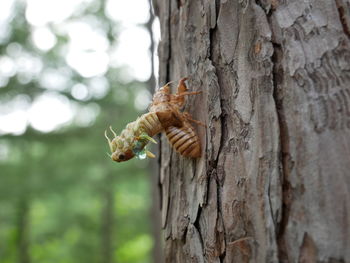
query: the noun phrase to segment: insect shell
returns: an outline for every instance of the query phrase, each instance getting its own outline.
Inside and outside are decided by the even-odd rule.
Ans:
[[[156,114],[154,113],[148,113],[143,115],[135,121],[128,124],[118,137],[111,127],[109,128],[115,137],[111,140],[107,135],[107,131],[105,131],[105,136],[108,141],[112,154],[110,155],[111,159],[117,162],[121,162],[126,161],[136,156],[141,159],[143,159],[147,156],[151,158],[155,158],[154,154],[147,150],[145,146],[150,142],[156,143],[156,141],[150,137],[160,132],[163,128],[160,123]]]
[[[151,137],[165,130],[165,132],[169,141],[173,148],[183,156],[195,158],[200,157],[201,153],[200,141],[190,122],[193,122],[201,125],[205,125],[192,119],[189,113],[181,112],[180,109],[185,103],[185,96],[198,94],[201,92],[188,92],[185,83],[186,77],[180,80],[176,94],[170,94],[169,83],[158,90],[155,94],[148,113],[144,114],[134,122],[129,123],[119,136],[110,128],[114,137],[111,141],[105,131],[105,136],[108,141],[112,153],[111,157],[113,161],[119,162],[126,161],[136,156],[140,159],[148,157],[154,158],[155,156],[146,149],[146,145],[150,142],[156,143],[156,141]]]
[[[168,140],[172,147],[183,156],[193,158],[197,158],[201,156],[201,148],[200,141],[193,127],[190,122],[193,122],[203,126],[205,126],[203,123],[193,120],[190,114],[186,112],[181,112],[180,110],[183,106],[185,102],[185,96],[192,95],[196,95],[202,92],[188,92],[185,82],[188,78],[182,78],[179,82],[176,94],[170,94],[170,89],[168,84],[164,86],[154,95],[152,105],[151,103],[150,111],[154,111],[156,112],[169,110],[173,113],[176,118],[180,120],[181,125],[170,125],[164,129]]]
[[[174,149],[184,157],[197,158],[201,156],[201,148],[200,141],[192,125],[188,121],[184,121],[183,126],[181,127],[177,127],[171,126],[165,129],[165,132],[169,142]]]

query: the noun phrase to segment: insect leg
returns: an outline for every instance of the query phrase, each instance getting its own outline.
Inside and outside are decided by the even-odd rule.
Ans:
[[[111,140],[110,139],[107,134],[107,133],[106,129],[104,134],[106,139],[107,139],[111,152],[113,153],[113,149]]]
[[[174,82],[175,81],[171,81],[167,83],[163,86],[168,86]]]
[[[117,137],[117,133],[116,135],[115,131],[113,131],[112,126],[109,126],[110,129],[114,136],[115,137]]]
[[[183,92],[179,94],[175,94],[178,96],[194,95],[197,95],[202,93],[202,91],[198,91],[196,92]]]
[[[171,96],[171,102],[175,104],[179,107],[181,107],[184,105],[185,101],[185,96],[188,95],[196,95],[202,93],[202,91],[193,92],[189,92],[186,85],[184,81],[188,79],[186,78],[184,78],[179,81],[179,84],[177,89],[177,93]]]
[[[184,78],[182,78],[179,82],[177,89],[177,94],[179,94],[187,91],[188,90],[186,85],[185,82],[188,78],[186,77]]]
[[[194,120],[188,112],[183,112],[183,116],[189,121],[197,124],[198,125],[205,127],[207,127],[205,123],[195,120]]]
[[[156,156],[151,152],[147,150],[146,153],[147,157],[151,158],[155,158]]]
[[[138,140],[146,140],[151,142],[155,144],[157,144],[157,142],[151,137],[146,133],[143,133],[139,136],[135,138]]]
[[[202,93],[202,91],[194,92],[188,92],[188,89],[185,83],[185,82],[188,78],[186,77],[184,78],[182,78],[179,82],[179,84],[177,90],[176,96],[194,95],[196,95]]]

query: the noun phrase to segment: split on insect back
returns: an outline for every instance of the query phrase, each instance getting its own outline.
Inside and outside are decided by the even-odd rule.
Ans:
[[[110,130],[113,135],[113,139],[110,139],[105,130],[105,136],[108,142],[111,152],[110,158],[117,162],[127,161],[135,156],[140,159],[145,159],[146,157],[155,158],[154,154],[147,150],[147,145],[149,142],[158,143],[151,137],[164,131],[171,145],[177,152],[186,157],[197,158],[201,156],[201,147],[199,139],[191,123],[191,122],[205,126],[203,123],[192,119],[189,113],[180,111],[185,102],[185,96],[190,95],[196,95],[202,92],[188,92],[185,82],[188,78],[182,78],[179,82],[176,94],[171,94],[170,90],[169,83],[162,87],[154,94],[152,103],[149,108],[149,112],[142,115],[136,121],[129,123],[119,136],[115,132],[110,126]]]

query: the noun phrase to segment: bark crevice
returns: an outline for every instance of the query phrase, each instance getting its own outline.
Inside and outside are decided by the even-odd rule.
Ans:
[[[281,218],[279,223],[276,229],[276,238],[278,249],[278,254],[279,260],[288,260],[287,255],[288,255],[286,245],[284,241],[284,236],[285,230],[287,226],[289,218],[289,214],[291,202],[291,186],[289,181],[290,165],[291,159],[289,151],[289,138],[288,129],[285,118],[285,114],[283,106],[283,92],[280,83],[282,83],[283,74],[283,70],[281,66],[282,56],[282,49],[281,45],[272,42],[274,52],[271,59],[273,64],[272,80],[273,82],[273,97],[276,107],[276,111],[278,120],[278,124],[280,133],[280,170],[282,186],[282,205]]]
[[[171,27],[171,5],[172,1],[169,1],[168,8],[168,12],[167,27],[167,40],[168,38],[167,45],[167,53],[168,55],[166,61],[166,73],[165,77],[166,79],[166,83],[171,81],[170,77],[171,75],[171,67],[170,69],[171,64],[172,50],[172,41],[171,36],[172,32]]]
[[[213,70],[217,80],[219,89],[219,94],[218,99],[220,103],[219,104],[220,114],[218,118],[220,125],[220,138],[218,147],[217,154],[212,161],[209,161],[207,176],[208,181],[207,185],[210,186],[210,180],[216,180],[216,200],[217,216],[215,230],[216,228],[215,240],[216,238],[216,256],[219,263],[224,262],[226,254],[226,234],[225,227],[222,220],[222,189],[223,183],[225,176],[225,171],[222,169],[218,169],[219,163],[220,153],[223,153],[223,149],[225,145],[225,136],[227,133],[227,115],[224,108],[224,102],[222,89],[222,85],[220,85],[220,78],[219,74],[220,68],[218,68],[220,64],[217,47],[219,46],[218,37],[218,33],[216,23],[215,27],[209,29],[209,53],[207,58],[210,62],[214,69]],[[215,1],[216,14],[218,14],[220,10],[220,0]]]
[[[349,17],[350,13],[349,7],[350,6],[346,7],[346,3],[343,2],[343,0],[335,0],[335,2],[339,15],[340,21],[342,25],[344,33],[346,34],[349,39],[350,37],[350,21]]]
[[[200,218],[202,211],[202,207],[200,207],[198,208],[197,217],[194,223],[193,224],[193,228],[194,226],[196,230],[197,230],[200,243],[201,247],[204,248],[204,244],[203,240],[202,233],[200,225]]]

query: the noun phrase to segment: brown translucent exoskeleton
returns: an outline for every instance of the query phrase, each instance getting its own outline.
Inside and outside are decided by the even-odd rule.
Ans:
[[[150,112],[155,112],[164,110],[169,111],[180,121],[180,125],[171,125],[165,128],[165,132],[168,139],[173,148],[182,155],[186,157],[197,158],[201,156],[201,147],[199,139],[193,127],[190,122],[194,122],[198,124],[203,124],[199,122],[192,119],[189,113],[185,112],[181,112],[180,109],[184,106],[185,100],[185,96],[190,95],[196,95],[202,92],[189,92],[186,86],[185,82],[188,78],[184,78],[179,81],[179,83],[176,94],[171,94],[170,91],[169,84],[164,86],[156,92],[153,98],[153,101],[150,107]]]
[[[110,140],[105,131],[105,137],[107,138],[112,154],[111,159],[118,162],[126,161],[136,156],[141,159],[147,157],[155,157],[152,153],[146,150],[146,146],[150,141],[156,143],[151,137],[163,131],[165,132],[168,139],[173,148],[182,155],[186,157],[197,158],[201,156],[201,148],[199,139],[190,121],[201,125],[205,125],[192,119],[189,113],[180,111],[185,102],[185,96],[190,95],[195,95],[202,92],[188,92],[185,82],[188,78],[182,78],[179,82],[176,94],[171,94],[170,90],[169,83],[162,87],[154,94],[152,103],[149,108],[149,113],[144,114],[135,121],[128,124],[118,137],[111,128],[114,138]]]

